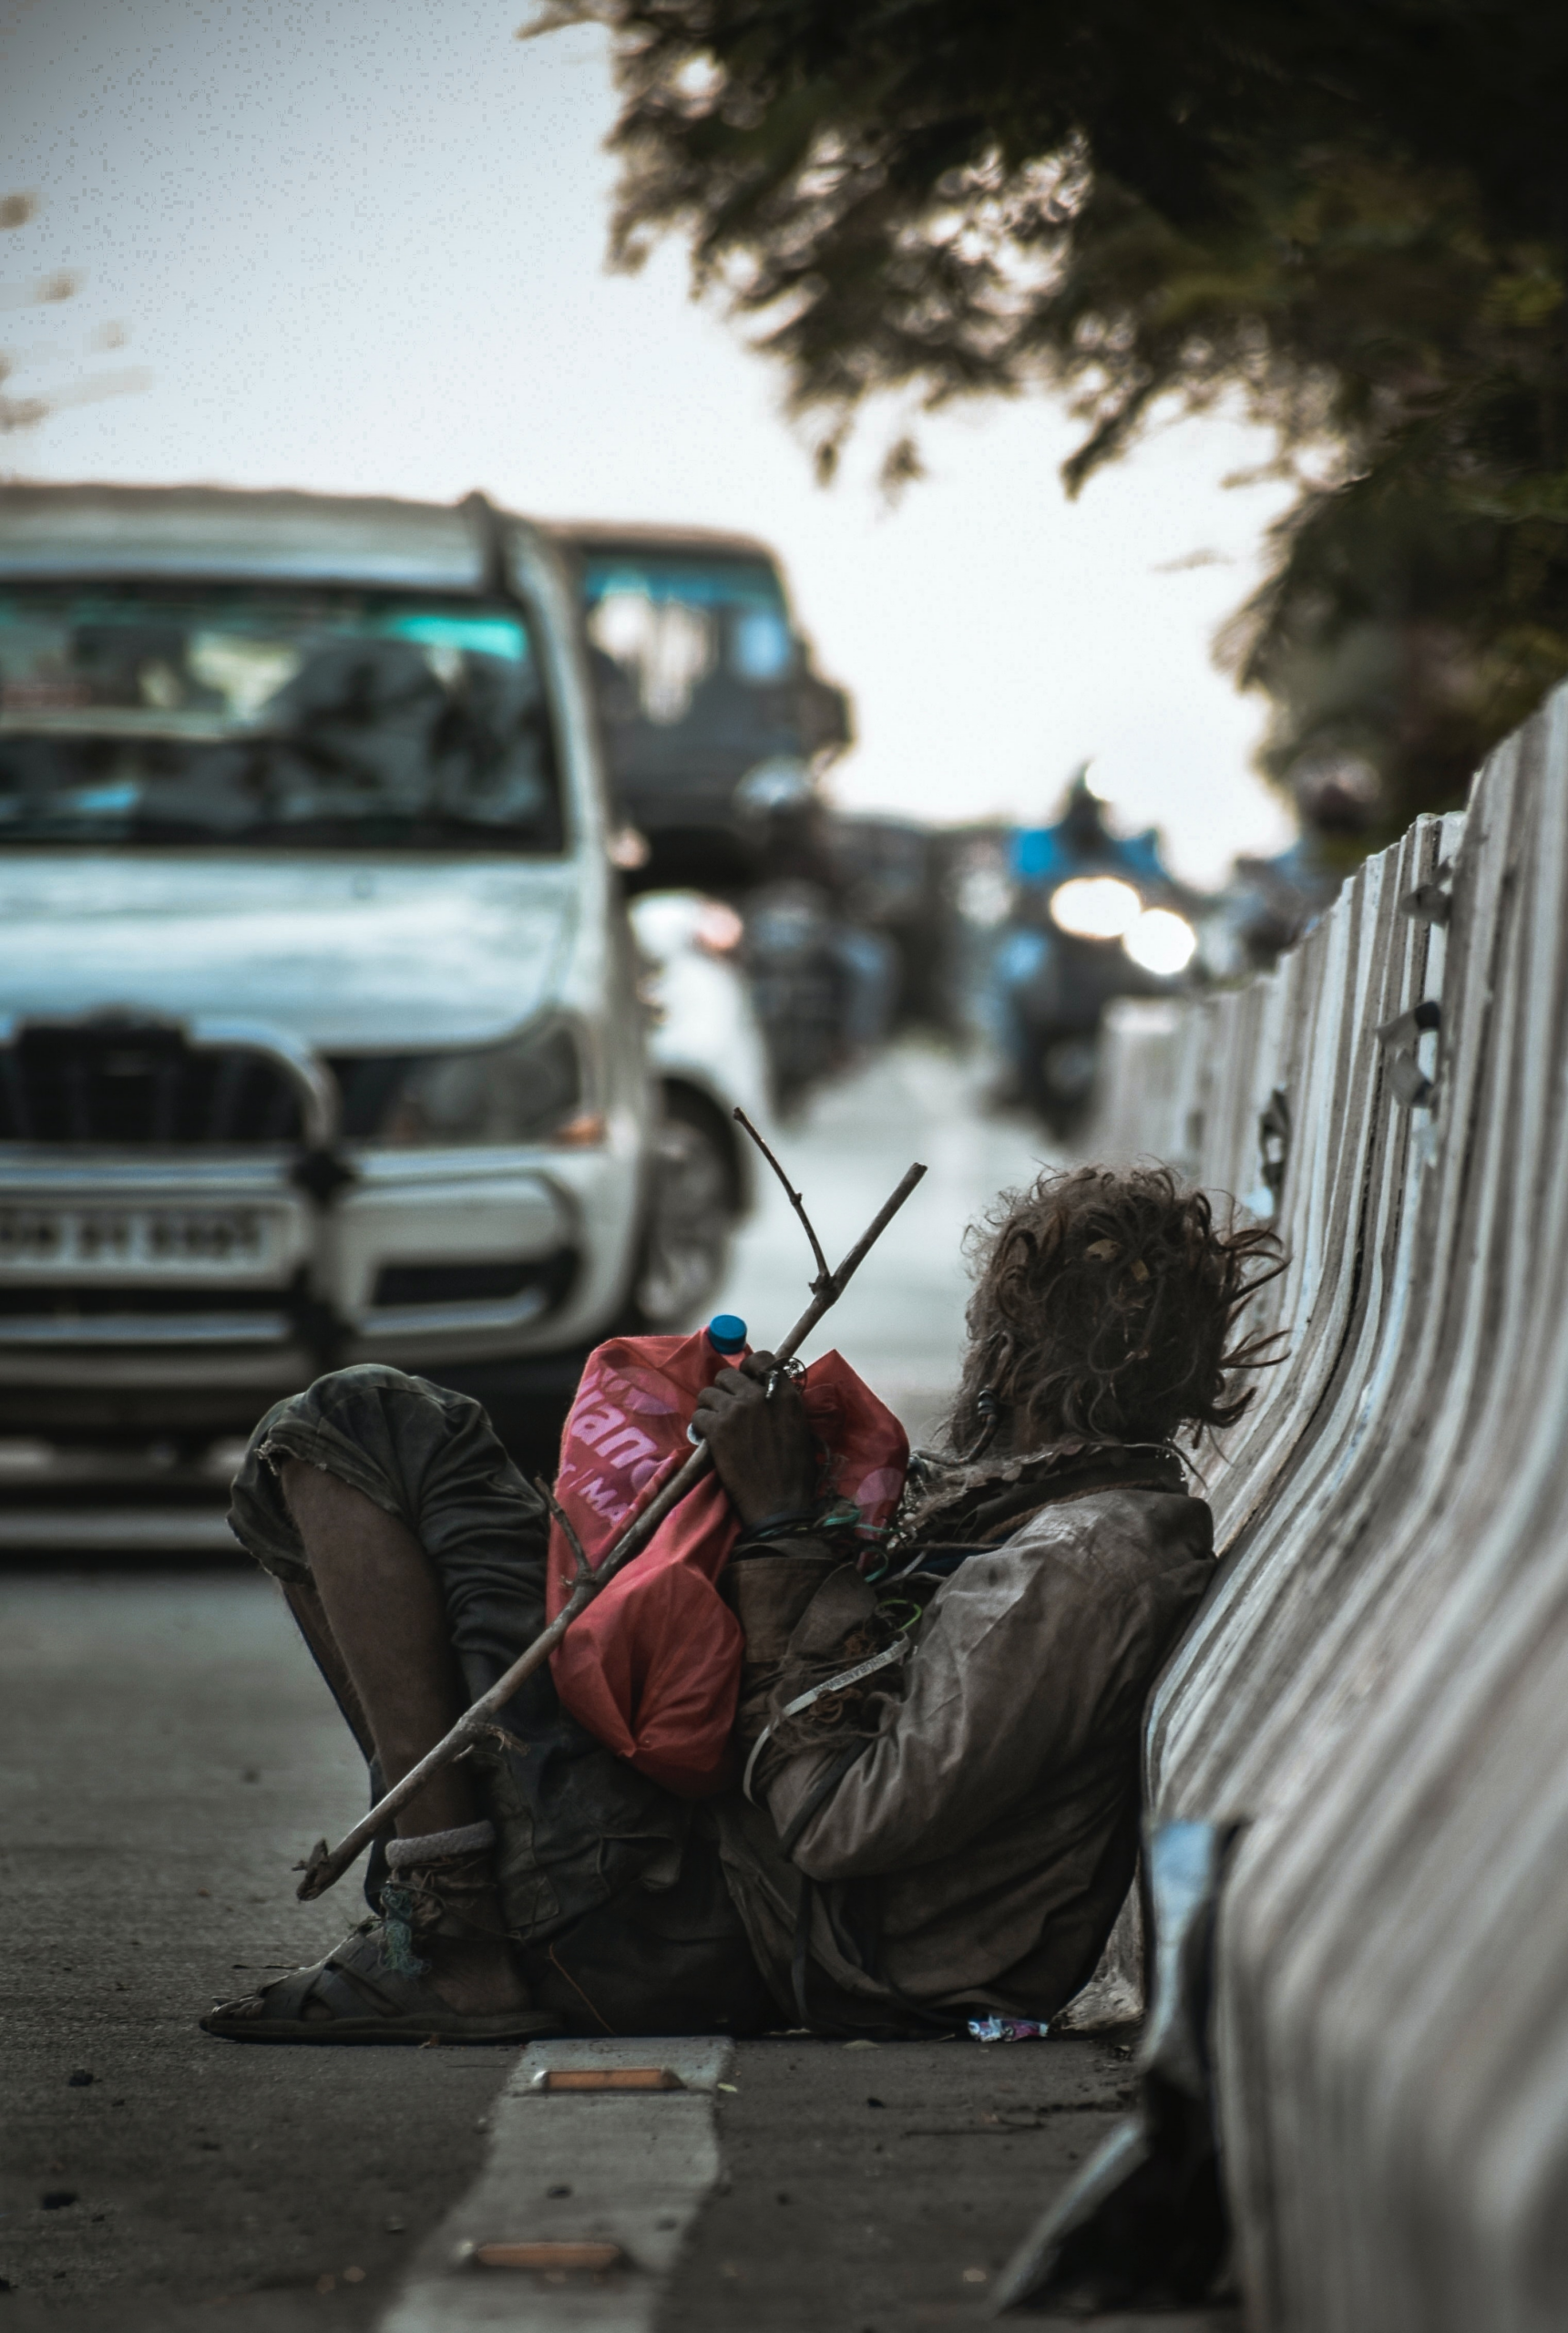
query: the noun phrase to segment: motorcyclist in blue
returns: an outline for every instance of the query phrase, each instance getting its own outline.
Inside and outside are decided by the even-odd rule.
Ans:
[[[1157,828],[1119,838],[1106,826],[1106,803],[1089,787],[1086,763],[1075,773],[1054,822],[1016,831],[1009,860],[1015,901],[990,965],[991,1020],[1008,1064],[1010,1095],[1040,1112],[1055,1132],[1066,1134],[1090,1100],[1102,1013],[1110,996],[1146,987],[1119,949],[1112,956],[1102,941],[1073,939],[1052,921],[1050,901],[1063,884],[1081,877],[1117,877],[1144,898],[1170,897],[1177,888],[1161,858]]]
[[[1132,882],[1168,888],[1173,880],[1160,856],[1158,828],[1151,827],[1126,838],[1113,835],[1105,823],[1106,802],[1090,788],[1085,763],[1074,773],[1054,824],[1038,827],[1020,827],[1012,839],[1009,870],[1020,891],[1035,888],[1047,894],[1065,880],[1081,875],[1103,873],[1120,875]]]

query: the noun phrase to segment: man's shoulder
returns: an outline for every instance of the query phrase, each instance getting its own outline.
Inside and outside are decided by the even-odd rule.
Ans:
[[[1115,1485],[1053,1502],[1026,1518],[998,1550],[999,1555],[1030,1567],[1043,1562],[1071,1567],[1124,1586],[1193,1563],[1208,1563],[1213,1558],[1213,1519],[1207,1502],[1180,1492]]]
[[[1050,1652],[1097,1671],[1107,1660],[1119,1664],[1154,1657],[1201,1598],[1213,1577],[1212,1525],[1207,1505],[1182,1494],[1117,1486],[1056,1501],[1021,1521],[1007,1540],[972,1555],[958,1567],[928,1609],[923,1636],[934,1631],[971,1661],[984,1646],[1034,1644],[1033,1660]]]

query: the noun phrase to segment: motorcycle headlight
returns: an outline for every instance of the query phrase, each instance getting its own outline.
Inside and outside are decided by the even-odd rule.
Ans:
[[[1197,936],[1186,920],[1172,910],[1154,909],[1143,911],[1122,941],[1127,955],[1142,969],[1156,976],[1173,977],[1186,969],[1197,949]]]
[[[499,1046],[443,1053],[400,1063],[374,1117],[372,1137],[391,1144],[432,1147],[548,1142],[579,1145],[603,1138],[603,1119],[589,1108],[582,1058],[572,1031],[559,1022]]]
[[[1142,901],[1134,887],[1112,876],[1074,878],[1064,882],[1050,895],[1050,910],[1052,920],[1068,935],[1091,940],[1113,940],[1123,939],[1138,920],[1142,911]]]

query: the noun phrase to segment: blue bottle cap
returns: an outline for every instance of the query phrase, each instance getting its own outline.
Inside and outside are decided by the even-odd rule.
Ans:
[[[735,1315],[723,1314],[714,1317],[710,1322],[707,1332],[711,1342],[716,1351],[724,1354],[733,1354],[743,1351],[747,1341],[747,1327],[743,1320]]]

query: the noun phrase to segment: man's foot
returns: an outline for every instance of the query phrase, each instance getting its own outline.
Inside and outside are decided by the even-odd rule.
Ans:
[[[405,1956],[402,1943],[382,1921],[366,1920],[317,1965],[290,1972],[251,1995],[219,2004],[200,2021],[202,2030],[220,2038],[249,2041],[328,2044],[385,2042],[418,2045],[430,2041],[523,2043],[560,2030],[559,2018],[522,2004],[494,2012],[460,2009],[436,1990],[425,1976],[410,1974],[395,1964]]]
[[[432,1990],[462,2014],[500,2015],[530,2006],[528,1992],[513,1959],[496,1889],[493,1861],[494,1828],[487,1821],[458,1832],[391,1840],[388,1848],[389,1877],[381,1897],[392,1964],[406,1974],[425,1976]]]
[[[200,2025],[222,2038],[260,2040],[424,2040],[433,2035],[457,2040],[526,2040],[559,2028],[556,2017],[534,2010],[506,1934],[494,1878],[492,1825],[487,1821],[456,1831],[389,1842],[389,1877],[382,1891],[383,1919],[366,1921],[318,1965],[291,1973],[251,1996],[218,2005]]]
[[[498,1946],[482,1941],[436,1937],[425,1940],[428,1989],[462,2015],[495,2016],[527,2009],[532,2005],[528,1989],[518,1972],[509,1948],[504,1941]]]

